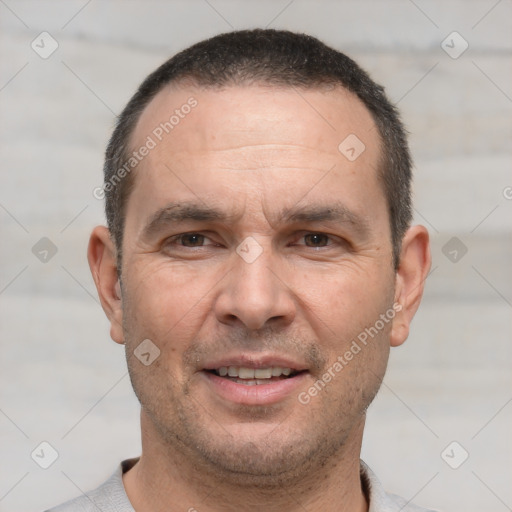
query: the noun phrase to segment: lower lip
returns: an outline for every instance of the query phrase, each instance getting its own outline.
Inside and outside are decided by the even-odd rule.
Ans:
[[[202,374],[207,381],[211,390],[222,398],[230,402],[239,404],[256,405],[268,405],[277,403],[285,399],[290,397],[293,393],[297,394],[307,375],[307,372],[302,372],[295,376],[280,380],[271,381],[267,384],[251,385],[240,384],[227,378],[220,377],[211,372],[203,371]]]

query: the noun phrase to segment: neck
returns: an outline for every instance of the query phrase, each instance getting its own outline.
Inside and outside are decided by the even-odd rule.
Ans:
[[[258,480],[253,477],[220,474],[217,468],[212,468],[207,462],[194,459],[194,455],[182,447],[172,446],[162,442],[143,413],[142,418],[142,455],[138,463],[123,476],[123,482],[128,496],[136,512],[167,512],[172,509],[193,512],[243,512],[257,509],[272,512],[301,512],[305,510],[328,512],[367,512],[368,506],[361,484],[359,460],[364,418],[338,452],[331,455],[328,460],[312,461],[308,468],[301,468],[294,473],[272,481]]]

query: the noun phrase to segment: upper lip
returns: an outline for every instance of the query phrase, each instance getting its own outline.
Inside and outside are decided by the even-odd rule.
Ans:
[[[255,354],[244,353],[221,357],[206,362],[203,367],[203,370],[214,370],[223,367],[236,366],[256,369],[274,367],[289,368],[296,371],[302,371],[308,369],[306,364],[292,359],[288,356],[284,356],[273,354],[261,355],[263,354]]]

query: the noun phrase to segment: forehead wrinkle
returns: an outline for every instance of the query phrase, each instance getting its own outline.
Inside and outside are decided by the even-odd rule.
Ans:
[[[257,145],[246,145],[238,147],[218,149],[214,148],[203,148],[177,151],[173,153],[174,165],[188,170],[192,169],[211,168],[228,171],[277,170],[317,171],[324,167],[331,167],[339,156],[335,154],[310,148],[289,145],[285,148],[278,144],[259,144]]]
[[[332,157],[332,152],[328,151],[322,150],[315,146],[306,146],[302,144],[298,144],[281,142],[255,142],[238,145],[231,145],[224,147],[210,147],[203,151],[218,153],[242,153],[245,155],[252,153],[256,154],[260,153],[269,154],[269,152],[280,153],[284,153],[287,157],[292,152],[314,153],[315,155],[322,154]],[[246,133],[257,134],[258,131],[253,130]]]

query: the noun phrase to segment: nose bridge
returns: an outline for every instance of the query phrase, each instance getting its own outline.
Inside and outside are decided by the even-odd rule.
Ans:
[[[216,313],[219,320],[224,323],[238,320],[251,329],[261,329],[269,320],[278,321],[285,324],[292,320],[294,308],[293,300],[288,289],[276,275],[276,266],[277,255],[273,252],[270,242],[266,244],[260,243],[252,237],[247,237],[237,248],[233,257],[232,268],[217,300]]]
[[[238,257],[235,261],[233,268],[234,273],[233,280],[234,286],[248,296],[246,298],[251,298],[256,301],[259,298],[263,299],[265,295],[273,295],[275,291],[272,268],[274,257],[272,253],[272,249],[268,246],[264,247],[257,242],[252,237],[248,237],[237,249],[237,253]]]

